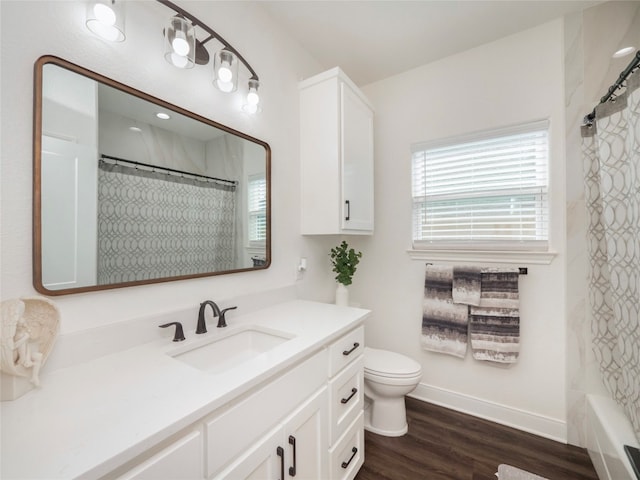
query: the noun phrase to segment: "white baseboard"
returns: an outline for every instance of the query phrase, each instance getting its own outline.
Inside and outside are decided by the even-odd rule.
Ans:
[[[503,405],[464,394],[421,383],[409,396],[416,399],[431,403],[474,416],[553,440],[563,443],[567,443],[567,427],[566,422],[523,410]]]

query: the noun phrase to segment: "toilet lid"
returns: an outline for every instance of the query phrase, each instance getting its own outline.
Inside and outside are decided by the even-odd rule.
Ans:
[[[421,365],[414,360],[401,354],[389,351],[376,349],[365,347],[364,352],[364,368],[366,372],[381,376],[415,376],[421,372]]]

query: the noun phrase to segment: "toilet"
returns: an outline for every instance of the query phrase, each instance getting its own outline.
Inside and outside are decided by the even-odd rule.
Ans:
[[[364,389],[366,406],[365,407],[365,429],[374,433],[392,437],[404,435],[408,430],[404,397],[416,388],[422,376],[421,365],[414,360],[401,354],[389,351],[364,347]]]

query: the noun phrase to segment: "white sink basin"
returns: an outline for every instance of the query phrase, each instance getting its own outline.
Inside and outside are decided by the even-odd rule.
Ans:
[[[169,353],[175,359],[199,369],[211,373],[220,373],[235,367],[247,361],[252,360],[291,339],[294,336],[280,331],[267,329],[262,327],[249,326],[241,329],[232,331],[228,335],[212,337],[196,344],[179,349]]]

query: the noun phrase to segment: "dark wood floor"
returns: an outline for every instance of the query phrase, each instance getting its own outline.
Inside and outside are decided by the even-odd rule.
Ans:
[[[497,480],[495,476],[499,464],[505,463],[553,480],[598,480],[586,450],[556,442],[491,422],[413,399],[406,398],[409,432],[403,437],[387,437],[365,432],[365,462],[355,480]]]

